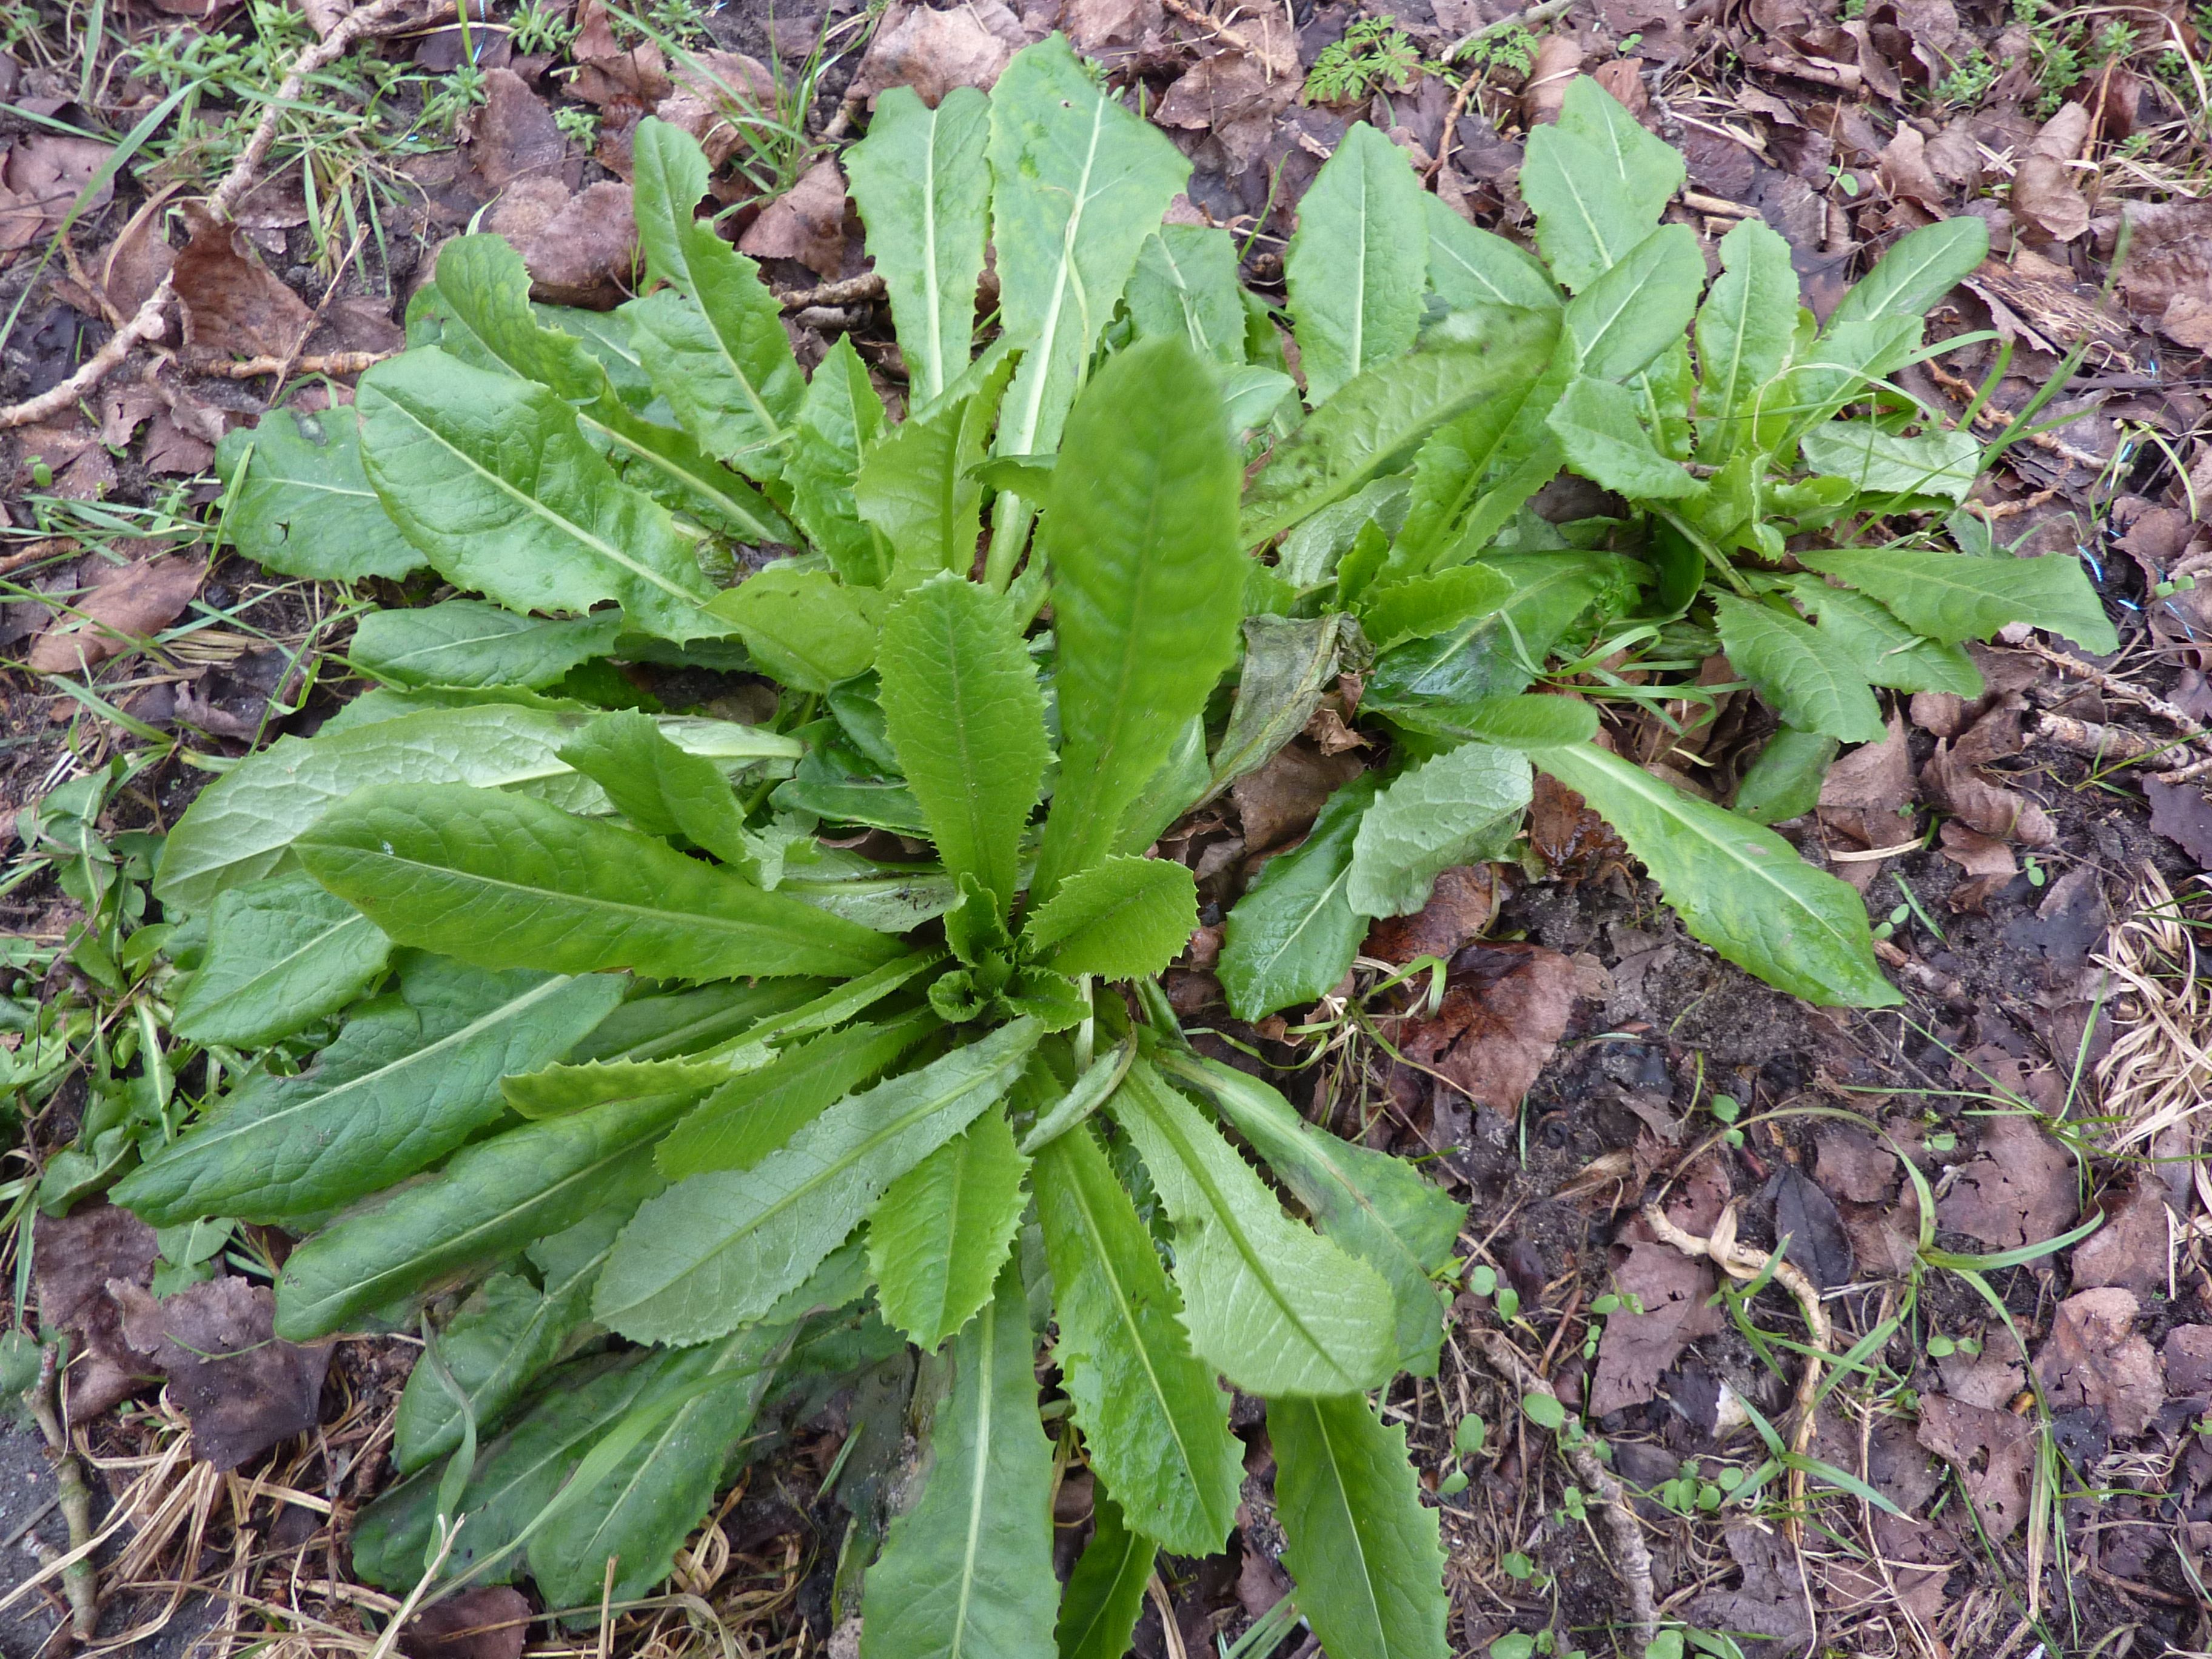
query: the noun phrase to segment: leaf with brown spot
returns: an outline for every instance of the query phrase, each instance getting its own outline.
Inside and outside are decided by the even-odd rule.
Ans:
[[[99,562],[93,566],[91,591],[71,602],[74,615],[64,615],[34,641],[26,662],[33,672],[47,674],[76,674],[131,648],[175,620],[198,591],[207,568],[205,559],[167,556],[115,567]]]
[[[2059,1304],[2053,1316],[2050,1337],[2035,1356],[2036,1369],[2053,1401],[2060,1409],[2078,1406],[2102,1411],[2116,1438],[2141,1434],[2158,1412],[2165,1395],[2163,1368],[2148,1340],[2134,1330],[2139,1304],[2134,1292],[2112,1285],[2079,1291]]]
[[[1656,1398],[1660,1376],[1673,1365],[1692,1341],[1722,1329],[1720,1312],[1708,1305],[1716,1285],[1709,1265],[1688,1257],[1668,1245],[1637,1241],[1613,1275],[1618,1291],[1636,1297],[1642,1313],[1622,1309],[1606,1317],[1588,1409],[1598,1418]]]
[[[183,309],[185,343],[204,353],[216,356],[288,357],[299,349],[313,325],[313,314],[307,304],[263,264],[259,256],[237,227],[217,221],[198,206],[187,205],[184,211],[192,238],[176,258],[172,282]]]
[[[273,1294],[268,1288],[228,1275],[193,1284],[181,1292],[159,1300],[137,1285],[111,1285],[123,1310],[124,1333],[132,1346],[168,1374],[172,1392],[191,1421],[194,1454],[220,1470],[231,1469],[319,1422],[321,1385],[330,1355],[328,1346],[304,1347],[275,1339]]]
[[[1937,1204],[1937,1221],[1945,1229],[1969,1235],[1996,1251],[2016,1249],[2052,1238],[2072,1224],[2077,1213],[2074,1160],[2025,1114],[2005,1114],[1984,1119],[1980,1154],[1960,1168],[1954,1184]]]
[[[834,159],[817,161],[787,192],[769,202],[738,243],[740,251],[757,258],[783,258],[804,264],[826,280],[836,278],[842,270],[846,245],[847,195],[844,179]]]
[[[1940,1394],[1923,1394],[1920,1401],[1919,1442],[1954,1468],[1982,1525],[1993,1542],[2002,1543],[2016,1528],[2027,1512],[2031,1471],[2038,1447],[2035,1425],[2005,1411],[1975,1407]]]
[[[1539,945],[1516,944],[1468,946],[1451,959],[1444,997],[1433,1017],[1407,1017],[1398,1027],[1396,1042],[1401,1054],[1448,1079],[1476,1103],[1511,1114],[1542,1071],[1566,1027],[1576,998],[1577,974],[1571,959]]]

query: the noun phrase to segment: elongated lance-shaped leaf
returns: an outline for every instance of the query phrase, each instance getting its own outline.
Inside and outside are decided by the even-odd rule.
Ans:
[[[901,592],[940,571],[965,575],[975,562],[981,526],[981,483],[972,472],[988,448],[989,434],[1016,358],[1010,353],[979,361],[980,383],[973,392],[950,398],[938,408],[910,416],[863,457],[854,488],[858,512],[890,542],[893,559],[885,587]]]
[[[213,1115],[143,1164],[117,1190],[117,1198],[157,1226],[220,1215],[268,1223],[325,1212],[424,1168],[505,1113],[498,1081],[506,1073],[531,1071],[557,1057],[598,1024],[620,1000],[625,986],[613,975],[565,979],[526,972],[495,975],[436,959],[416,958],[404,974],[404,996],[382,999],[350,1021],[309,1071],[291,1078],[258,1073]]]
[[[1405,152],[1370,124],[1352,125],[1299,202],[1297,228],[1284,257],[1290,310],[1307,382],[1307,399],[1317,406],[1359,372],[1399,356],[1412,344],[1421,314],[1428,235],[1419,182]]]
[[[1565,307],[1563,333],[1577,348],[1581,374],[1607,380],[1624,380],[1638,373],[1669,346],[1680,343],[1696,309],[1705,279],[1705,264],[1694,234],[1686,225],[1661,226],[1625,252],[1615,264],[1590,283]]]
[[[1571,381],[1547,420],[1569,466],[1595,483],[1640,501],[1694,499],[1706,494],[1704,483],[1661,451],[1641,422],[1636,394],[1614,382],[1585,376]]]
[[[757,266],[695,217],[695,209],[708,192],[708,168],[698,143],[680,130],[650,116],[638,123],[633,140],[636,221],[649,275],[671,288],[624,306],[636,346],[655,384],[687,427],[709,449],[754,478],[769,482],[781,477],[805,387],[774,297],[759,277]]]
[[[1280,1094],[1264,1083],[1199,1055],[1163,1046],[1155,1058],[1160,1068],[1205,1088],[1219,1109],[1305,1207],[1322,1233],[1370,1263],[1390,1283],[1396,1305],[1400,1367],[1419,1375],[1434,1375],[1441,1345],[1444,1297],[1432,1277],[1449,1262],[1468,1209],[1431,1182],[1407,1161],[1352,1143],[1305,1121]]]
[[[1430,286],[1448,307],[1455,311],[1492,303],[1537,310],[1558,310],[1562,303],[1560,293],[1539,259],[1507,239],[1474,226],[1439,197],[1423,192],[1420,200],[1428,234],[1427,270]]]
[[[1871,684],[1908,691],[1940,691],[1975,699],[1985,688],[1978,668],[1962,647],[1928,639],[1908,627],[1888,608],[1865,594],[1831,586],[1815,575],[1801,575],[1788,580],[1791,595],[1845,651]]]
[[[1644,129],[1592,78],[1578,76],[1569,82],[1557,124],[1540,125],[1530,136],[1521,184],[1524,198],[1537,216],[1537,239],[1554,273],[1569,289],[1579,293],[1652,231],[1667,204],[1682,185],[1687,169],[1680,155]]]
[[[605,787],[617,810],[635,825],[652,836],[682,836],[727,863],[744,867],[751,861],[742,810],[725,772],[708,759],[685,751],[665,737],[651,718],[633,711],[614,711],[601,716],[561,749],[561,757]]]
[[[1236,544],[1237,467],[1209,371],[1181,339],[1140,342],[1115,358],[1086,392],[1067,428],[1067,462],[1055,470],[1045,526],[1059,658],[1057,688],[1062,739],[1060,770],[1032,890],[1033,903],[1049,899],[1060,880],[1106,853],[1129,805],[1161,765],[1182,724],[1198,712],[1234,655],[1246,568]]]
[[[287,408],[270,410],[252,428],[229,431],[216,449],[216,467],[227,483],[224,528],[238,550],[270,571],[322,580],[357,580],[372,575],[398,579],[422,567],[424,558],[384,510],[362,466],[357,412],[349,406],[308,413]]]
[[[1453,542],[1458,524],[1492,477],[1492,464],[1507,453],[1522,408],[1536,389],[1534,382],[1523,388],[1506,388],[1436,429],[1418,449],[1404,526],[1393,544],[1378,580],[1387,581],[1410,578],[1433,568],[1444,549]]]
[[[1369,483],[1390,459],[1443,422],[1510,388],[1522,388],[1537,378],[1552,356],[1559,315],[1500,307],[1466,312],[1439,325],[1411,353],[1370,369],[1346,384],[1275,449],[1246,494],[1237,538],[1247,547],[1264,542]]]
[[[1129,1650],[1158,1554],[1158,1546],[1152,1539],[1129,1530],[1115,1501],[1099,1486],[1094,1486],[1094,1533],[1076,1565],[1062,1601],[1056,1635],[1060,1659],[1122,1659]]]
[[[205,959],[187,981],[173,1023],[178,1034],[197,1042],[250,1046],[269,1043],[347,1003],[384,969],[391,950],[390,940],[359,912],[296,872],[223,893],[216,900]]]
[[[1527,758],[1512,750],[1474,742],[1434,757],[1399,774],[1364,814],[1355,837],[1346,896],[1352,908],[1364,915],[1409,915],[1427,903],[1436,877],[1449,866],[1498,854],[1516,831],[1533,791]]]
[[[1009,1261],[993,1296],[952,1346],[951,1391],[938,1406],[930,1436],[930,1469],[918,1502],[890,1524],[883,1554],[867,1577],[862,1609],[862,1659],[1050,1659],[1058,1584],[1050,1563],[1052,1455],[1037,1419],[1033,1342],[1018,1264]]]
[[[987,160],[988,104],[972,87],[953,88],[932,111],[909,87],[896,87],[879,97],[866,137],[843,154],[850,191],[867,228],[877,270],[883,274],[917,408],[937,398],[967,366],[972,341],[977,289],[984,258],[990,180]]]
[[[1847,481],[1866,495],[1937,497],[1960,504],[1981,472],[1981,445],[1970,433],[1936,431],[1911,437],[1887,432],[1871,422],[1838,420],[1803,433],[1799,453],[1806,466],[1816,473]]]
[[[1088,1127],[1078,1126],[1041,1149],[1032,1176],[1048,1261],[1053,1269],[1060,1336],[1057,1356],[1094,1467],[1126,1510],[1132,1527],[1181,1554],[1206,1555],[1220,1549],[1234,1521],[1243,1474],[1237,1442],[1228,1426],[1229,1401],[1207,1366],[1194,1356],[1182,1318],[1182,1305],[1135,1210]]]
[[[975,878],[1004,915],[1018,890],[1020,841],[1049,759],[1042,696],[1019,623],[1005,599],[949,571],[924,582],[888,611],[878,647],[880,702],[890,739],[948,873]]]
[[[641,1094],[713,1090],[730,1079],[765,1064],[769,1055],[764,1045],[746,1044],[731,1052],[648,1060],[617,1059],[573,1065],[555,1065],[533,1073],[506,1077],[501,1087],[508,1104],[525,1118],[541,1119],[572,1113],[612,1100],[634,1097]]]
[[[656,1149],[656,1161],[663,1174],[672,1181],[715,1170],[749,1170],[788,1141],[799,1128],[896,1061],[939,1025],[934,1015],[925,1006],[878,1025],[859,1025],[823,1036],[780,1055],[770,1066],[732,1079],[707,1097]]]
[[[1469,563],[1412,577],[1377,587],[1371,585],[1362,592],[1358,606],[1363,631],[1377,652],[1412,639],[1450,631],[1470,619],[1492,614],[1513,596],[1511,583],[1484,565]]]
[[[1027,1199],[1022,1182],[1030,1162],[1018,1151],[1005,1110],[994,1106],[891,1184],[867,1224],[869,1261],[884,1316],[923,1349],[933,1351],[966,1324],[988,1299],[1011,1246]]]
[[[1238,1018],[1257,1019],[1275,1010],[1312,1000],[1336,984],[1351,967],[1369,920],[1353,908],[1349,892],[1356,835],[1380,783],[1376,774],[1367,773],[1334,792],[1305,841],[1293,851],[1275,856],[1229,915],[1218,972]]]
[[[531,1123],[466,1147],[426,1181],[404,1185],[311,1237],[289,1256],[276,1285],[276,1333],[288,1340],[307,1341],[341,1329],[361,1316],[414,1292],[442,1275],[503,1259],[532,1241],[570,1228],[599,1208],[632,1206],[663,1184],[653,1170],[649,1144],[697,1097],[694,1092],[608,1103],[583,1112]]]
[[[564,1058],[568,1066],[610,1060],[649,1061],[697,1053],[726,1045],[772,1016],[782,1017],[805,1006],[827,988],[822,981],[793,978],[745,984],[711,983],[684,990],[654,992],[633,997],[613,1012]]]
[[[620,603],[633,626],[681,642],[724,630],[701,606],[714,592],[665,508],[622,482],[580,432],[574,410],[545,386],[470,368],[434,347],[391,358],[363,377],[358,398],[367,471],[388,513],[442,575],[459,586],[487,594],[517,611],[583,612],[608,599]]]
[[[1019,455],[1054,452],[1089,357],[1121,295],[1143,246],[1188,177],[1190,165],[1158,130],[1104,95],[1057,33],[1017,53],[994,88],[990,100],[993,241],[1001,286],[1002,328],[1025,349],[1003,411],[997,453]]]
[[[2027,559],[1945,553],[1933,550],[1894,548],[1866,550],[1825,550],[1807,555],[1808,568],[1842,580],[1881,603],[1916,632],[1945,644],[1989,637],[2010,623],[2025,622],[2077,641],[2093,653],[2103,653],[2118,649],[2117,635],[2077,558],[2067,553]]]
[[[1384,1425],[1364,1398],[1355,1396],[1268,1402],[1268,1431],[1278,1461],[1275,1498],[1286,1542],[1282,1559],[1296,1583],[1298,1609],[1334,1659],[1446,1659],[1448,1603],[1443,1583],[1443,1559],[1437,1512],[1423,1505],[1401,1429]]]
[[[1006,1091],[1042,1033],[1036,1020],[1025,1018],[923,1067],[844,1099],[806,1124],[786,1145],[750,1170],[715,1171],[691,1177],[645,1206],[626,1231],[595,1292],[595,1317],[634,1340],[689,1343],[720,1336],[760,1314],[801,1280],[868,1214],[888,1186],[965,1127]]]
[[[1760,823],[1774,823],[1811,811],[1817,805],[1821,786],[1840,745],[1834,738],[1799,732],[1784,726],[1768,740],[1752,765],[1744,772],[1731,804],[1731,811]]]
[[[854,483],[864,453],[881,438],[886,423],[884,410],[849,336],[842,336],[814,371],[793,426],[784,481],[790,493],[792,514],[846,584],[879,586],[888,572],[888,562],[874,532],[860,518],[854,499]]]
[[[1176,1229],[1176,1274],[1193,1350],[1242,1389],[1266,1395],[1356,1393],[1386,1381],[1395,1362],[1395,1310],[1388,1286],[1373,1268],[1287,1218],[1273,1194],[1192,1103],[1139,1059],[1108,1103],[1108,1109],[1132,1137]]]
[[[406,685],[467,686],[518,685],[533,689],[551,685],[579,664],[611,650],[622,628],[622,613],[611,606],[582,619],[546,621],[524,617],[482,600],[453,599],[422,608],[374,610],[361,618],[346,654],[357,668],[380,680]]]
[[[1145,241],[1125,298],[1139,337],[1181,334],[1200,356],[1230,366],[1245,363],[1246,306],[1237,278],[1237,258],[1233,238],[1225,228],[1165,224]]]
[[[862,973],[901,954],[898,942],[677,853],[654,838],[577,818],[527,797],[456,786],[364,789],[328,813],[295,844],[310,874],[363,910],[392,937],[489,967],[533,965],[576,974],[626,966],[656,977],[696,979]]]
[[[1888,1006],[1902,1000],[1875,966],[1863,900],[1845,884],[1803,863],[1786,841],[1761,825],[1686,794],[1620,757],[1591,745],[1542,751],[1532,757],[1537,766],[1581,793],[1641,858],[1693,934],[1731,961],[1790,994],[1827,1006]]]
[[[1050,902],[1030,913],[1024,929],[1024,945],[1043,965],[1066,975],[1094,975],[1109,979],[1136,979],[1158,973],[1182,951],[1198,922],[1196,887],[1188,870],[1176,861],[1114,855],[1068,878]]]
[[[1729,660],[1790,726],[1850,742],[1879,741],[1885,729],[1881,708],[1854,655],[1825,629],[1817,629],[1774,607],[1723,594],[1714,596],[1719,633]]]
[[[1696,327],[1700,383],[1698,409],[1701,458],[1716,465],[1724,461],[1737,446],[1753,441],[1760,404],[1771,385],[1778,380],[1794,340],[1798,313],[1798,283],[1786,241],[1760,222],[1744,221],[1723,238],[1719,247],[1724,272],[1715,280],[1698,313]]]
[[[1987,222],[1966,214],[1911,231],[1893,244],[1869,274],[1846,293],[1829,318],[1826,331],[1832,334],[1850,324],[1893,318],[1918,319],[1988,257],[1989,236]]]

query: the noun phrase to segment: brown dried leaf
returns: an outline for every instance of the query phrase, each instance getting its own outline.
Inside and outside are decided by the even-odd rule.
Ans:
[[[1379,919],[1370,927],[1362,950],[1366,955],[1401,966],[1424,956],[1449,959],[1465,945],[1480,937],[1496,912],[1498,895],[1491,867],[1485,866],[1451,866],[1438,874],[1428,903],[1411,915]]]
[[[871,106],[878,94],[897,85],[911,85],[925,104],[933,107],[955,87],[970,86],[988,91],[1016,50],[1027,43],[1019,21],[1001,0],[977,0],[945,11],[895,0],[878,27],[848,95],[868,97]]]
[[[30,466],[33,459],[43,461],[50,469],[53,478],[42,492],[72,500],[94,500],[106,494],[117,482],[112,459],[100,441],[98,430],[74,412],[54,422],[18,428],[13,434],[16,463],[8,488],[21,492],[35,486]]]
[[[477,174],[496,191],[523,179],[561,179],[571,174],[568,144],[546,102],[510,69],[489,70],[484,82],[485,101],[476,111],[465,135],[467,152]],[[573,186],[574,177],[568,176],[563,180]]]
[[[635,288],[638,253],[630,185],[603,179],[571,197],[557,181],[550,179],[520,182],[489,219],[489,227],[514,240],[532,277],[532,297],[543,302],[605,310],[614,307]]]
[[[2016,1249],[2052,1238],[2074,1224],[2077,1212],[2073,1159],[2027,1116],[2015,1113],[1984,1118],[1981,1152],[1959,1170],[1954,1183],[1937,1203],[1937,1220],[1942,1228],[1970,1235],[1996,1251]]]
[[[1768,1641],[1753,1645],[1773,1652],[1772,1643],[1802,1649],[1815,1636],[1805,1584],[1796,1553],[1786,1540],[1766,1527],[1746,1520],[1729,1526],[1723,1538],[1742,1575],[1742,1583],[1735,1589],[1702,1594],[1691,1605],[1691,1616],[1711,1628],[1764,1637]]]
[[[199,1282],[157,1302],[147,1290],[119,1281],[111,1286],[123,1309],[125,1334],[134,1348],[151,1358],[169,1376],[171,1390],[191,1421],[194,1455],[221,1470],[229,1469],[318,1423],[320,1389],[331,1352],[327,1346],[303,1347],[276,1339],[273,1329],[274,1297],[270,1290],[229,1275]]]
[[[2173,1247],[2167,1203],[2158,1182],[2138,1175],[2118,1189],[2103,1195],[2099,1203],[2106,1218],[2098,1231],[2074,1248],[2071,1256],[2072,1281],[2076,1289],[2119,1285],[2142,1297],[2163,1290],[2168,1285]]]
[[[1613,1274],[1618,1291],[1637,1297],[1641,1314],[1624,1309],[1607,1316],[1588,1408],[1600,1417],[1656,1398],[1659,1379],[1692,1341],[1722,1328],[1719,1310],[1708,1306],[1716,1285],[1710,1266],[1661,1243],[1636,1242]]]
[[[154,1231],[126,1210],[102,1202],[80,1205],[65,1217],[40,1218],[34,1234],[33,1264],[41,1323],[76,1334],[88,1357],[69,1372],[68,1402],[71,1417],[82,1421],[97,1416],[142,1386],[150,1370],[130,1349],[121,1333],[122,1310],[109,1288],[111,1283],[149,1284],[159,1251]]]
[[[287,358],[300,348],[313,325],[313,313],[306,303],[263,264],[258,254],[237,228],[217,221],[195,204],[183,210],[192,233],[189,244],[176,258],[172,282],[183,309],[185,342],[204,354]]]
[[[1936,1361],[1947,1393],[1953,1398],[1984,1409],[2005,1409],[2026,1384],[2026,1368],[2009,1334],[1993,1334],[1981,1353],[1971,1355],[1957,1349]]]
[[[103,142],[47,132],[33,132],[15,139],[0,166],[0,255],[10,254],[52,234],[70,215],[72,206],[114,149]],[[92,193],[78,219],[106,205],[112,198],[112,179]]]
[[[399,1650],[410,1659],[520,1659],[525,1649],[528,1625],[536,1617],[525,1596],[510,1586],[474,1587],[439,1602],[411,1619],[399,1638]]]
[[[1839,1200],[1870,1204],[1887,1200],[1899,1174],[1899,1160],[1887,1142],[1876,1133],[1843,1124],[1823,1124],[1814,1131],[1815,1176],[1822,1186]]]
[[[1921,781],[1932,802],[1981,834],[2040,848],[2053,847],[2057,841],[2057,826],[2040,805],[1956,761],[1947,743],[1939,742],[1934,754],[1922,769]]]
[[[72,603],[76,615],[61,618],[34,642],[26,661],[33,672],[74,675],[135,646],[178,617],[197,592],[207,568],[206,560],[167,555],[116,567],[100,562],[92,566],[92,591]]]
[[[1186,130],[1211,130],[1230,156],[1234,172],[1241,173],[1261,155],[1273,138],[1279,117],[1296,101],[1299,88],[1296,76],[1272,71],[1258,57],[1231,49],[1219,52],[1194,65],[1170,87],[1153,117],[1160,125]]]
[[[2168,784],[2151,777],[2141,781],[2151,810],[2150,826],[2196,859],[2201,867],[2212,871],[2212,799],[2195,783]]]
[[[843,178],[835,161],[825,158],[814,165],[787,192],[770,202],[744,233],[738,245],[741,251],[757,258],[781,258],[801,262],[826,280],[837,278],[843,267],[846,240],[847,193]]]
[[[1547,875],[1571,887],[1621,863],[1627,856],[1627,847],[1599,814],[1587,806],[1583,797],[1540,770],[1534,775],[1528,820],[1529,844],[1543,861]]]
[[[1916,200],[1933,212],[1942,214],[1949,202],[1949,193],[1932,169],[1926,154],[1927,142],[1917,129],[1902,123],[1881,155],[1880,168],[1883,182],[1893,196]]]
[[[2130,1437],[2141,1433],[2157,1413],[2165,1395],[2163,1370],[2149,1342],[2133,1329],[2140,1305],[2134,1293],[2118,1286],[2081,1291],[2061,1303],[2054,1313],[2050,1337],[2035,1357],[2036,1370],[2059,1408],[2079,1406],[2103,1412],[2115,1437]]]
[[[1559,33],[1546,36],[1539,45],[1521,96],[1524,126],[1529,127],[1556,121],[1564,102],[1567,84],[1580,72],[1585,54],[1573,33]]]
[[[1307,831],[1331,794],[1364,769],[1356,755],[1325,756],[1301,738],[1291,742],[1256,770],[1234,781],[1230,791],[1242,817],[1246,848],[1249,854],[1270,853]]]
[[[165,188],[155,192],[136,211],[101,258],[98,269],[99,279],[109,304],[118,315],[127,319],[135,313],[173,269],[176,258],[161,231],[165,206],[173,189]]]
[[[1100,57],[1109,46],[1133,46],[1160,27],[1164,19],[1160,0],[1066,0],[1057,21],[1079,52],[1090,57]],[[1240,20],[1240,27],[1250,27],[1249,20]]]
[[[2188,1325],[2175,1327],[2167,1335],[2161,1349],[2170,1392],[2177,1396],[2199,1396],[2212,1393],[2212,1325]]]
[[[2032,155],[2020,160],[2008,198],[2016,220],[2032,223],[2058,241],[2069,241],[2085,234],[2090,226],[2088,201],[2075,186],[2065,165],[2046,155]]]
[[[1477,1104],[1514,1112],[1549,1060],[1565,1029],[1577,996],[1577,975],[1571,959],[1536,945],[1516,944],[1463,948],[1451,961],[1444,997],[1434,1016],[1407,1018],[1399,1028],[1398,1046],[1405,1057],[1438,1073],[1465,1092]]]
[[[1940,1394],[1923,1394],[1920,1404],[1919,1443],[1954,1467],[1982,1525],[1993,1542],[2002,1543],[2016,1528],[2027,1512],[2030,1475],[2038,1446],[2034,1425],[2006,1412],[1972,1406]]]

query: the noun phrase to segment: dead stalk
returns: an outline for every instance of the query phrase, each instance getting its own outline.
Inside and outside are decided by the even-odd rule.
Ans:
[[[71,1555],[82,1552],[94,1535],[90,1489],[72,1452],[59,1406],[58,1349],[51,1345],[42,1351],[38,1379],[25,1396],[47,1444],[56,1471],[58,1504],[67,1523]],[[61,1569],[62,1587],[72,1613],[71,1632],[76,1642],[88,1644],[95,1638],[100,1614],[100,1593],[96,1569],[88,1552]],[[34,1539],[30,1546],[44,1563],[57,1558],[59,1554]]]

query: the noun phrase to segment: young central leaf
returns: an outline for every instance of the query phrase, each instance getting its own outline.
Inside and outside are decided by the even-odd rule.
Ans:
[[[949,874],[973,877],[1003,915],[1018,890],[1020,840],[1049,759],[1041,691],[1019,626],[1005,599],[949,571],[922,584],[888,611],[878,646],[881,707],[893,745]]]
[[[1062,745],[1060,773],[1031,897],[1048,900],[1061,880],[1110,849],[1121,818],[1234,657],[1246,568],[1235,540],[1238,469],[1212,374],[1183,341],[1165,337],[1138,343],[1114,360],[1086,391],[1071,418],[1046,511],[1044,538],[1053,582]]]

